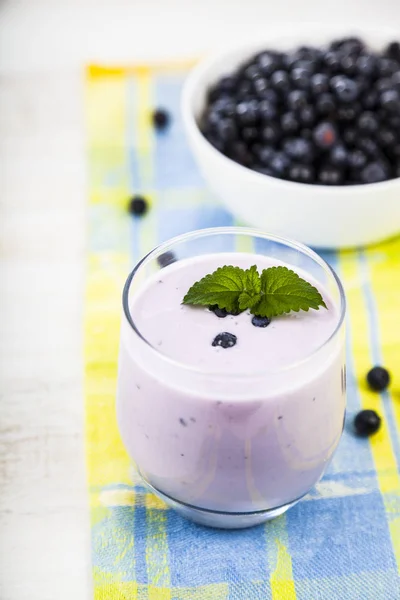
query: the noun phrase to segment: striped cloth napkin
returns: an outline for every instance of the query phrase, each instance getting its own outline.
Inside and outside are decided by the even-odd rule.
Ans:
[[[91,514],[94,596],[95,600],[400,600],[400,238],[368,249],[351,252],[322,253],[343,279],[348,297],[348,405],[347,422],[341,444],[328,473],[309,495],[285,515],[253,529],[237,531],[210,530],[187,522],[146,491],[134,474],[116,428],[115,397],[122,287],[128,272],[135,262],[156,244],[178,234],[199,228],[236,224],[234,219],[205,187],[186,144],[179,112],[179,95],[189,64],[108,68],[93,66],[87,70],[86,93],[90,199],[85,324],[85,355],[86,441]],[[373,408],[382,415],[383,428],[369,440],[354,437],[351,425],[355,413],[362,408]],[[392,386],[381,394],[370,392],[365,383],[365,374],[373,364],[383,364],[392,372]],[[141,193],[150,199],[151,207],[146,217],[132,218],[125,209],[132,193]],[[152,107],[164,106],[172,115],[172,124],[165,132],[155,133],[149,117]]]

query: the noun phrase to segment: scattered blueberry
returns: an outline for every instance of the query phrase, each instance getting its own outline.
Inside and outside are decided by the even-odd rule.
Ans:
[[[170,122],[170,117],[169,113],[165,110],[160,108],[161,109],[156,109],[153,113],[153,122],[156,129],[161,130],[165,129],[169,124]]]
[[[367,437],[375,433],[379,430],[381,423],[381,419],[377,413],[373,410],[366,409],[359,412],[356,416],[354,420],[354,426],[355,430],[358,435],[363,437]]]
[[[147,212],[148,208],[148,203],[146,199],[141,196],[136,195],[132,197],[129,203],[129,211],[132,215],[137,216],[141,216],[145,214]]]
[[[250,58],[236,70],[220,78],[208,91],[207,104],[201,119],[201,129],[204,135],[216,149],[238,163],[260,173],[301,183],[332,185],[366,184],[400,177],[400,43],[394,40],[381,52],[372,51],[360,38],[349,37],[333,41],[327,48],[300,47],[285,53],[271,50],[265,50]]]
[[[388,386],[390,382],[390,376],[388,371],[383,367],[375,366],[368,372],[367,377],[367,381],[372,390],[381,391],[385,390]]]
[[[233,334],[226,332],[225,332],[218,334],[214,339],[211,346],[220,346],[223,348],[229,348],[235,346],[237,341],[237,337]]]
[[[270,324],[271,320],[267,317],[253,316],[252,319],[252,324],[257,327],[265,328],[266,327]]]
[[[213,305],[209,307],[210,312],[211,311],[214,312],[215,315],[220,318],[225,318],[228,314],[227,310],[224,308],[219,308],[218,305]]]
[[[163,268],[177,261],[177,259],[175,255],[172,251],[167,251],[157,257],[157,261],[160,267]]]

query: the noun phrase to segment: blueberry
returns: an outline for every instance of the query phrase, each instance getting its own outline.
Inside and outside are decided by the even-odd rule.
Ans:
[[[261,95],[260,93],[260,98],[261,100],[265,100],[274,105],[276,105],[279,101],[279,97],[276,91],[272,89],[266,89]]]
[[[349,157],[349,153],[345,147],[341,145],[337,145],[332,148],[329,157],[332,165],[340,167],[344,167],[348,163]]]
[[[375,90],[380,93],[384,92],[385,91],[391,90],[393,86],[392,79],[390,78],[380,78],[382,79],[378,79],[375,83]]]
[[[393,88],[397,90],[398,92],[400,89],[400,70],[394,73],[391,79],[392,84]],[[399,69],[400,69],[400,65],[399,64]]]
[[[341,69],[346,75],[353,76],[358,72],[357,61],[357,56],[355,55],[344,54],[340,59],[340,63]]]
[[[268,167],[263,165],[255,164],[250,168],[255,171],[261,174],[273,177],[276,177],[276,175],[271,168]]]
[[[248,80],[253,81],[261,77],[263,75],[262,74],[258,65],[252,63],[246,67],[245,68],[242,73],[243,77]]]
[[[293,163],[289,170],[289,179],[301,183],[314,183],[315,177],[315,170],[311,165],[298,163]]]
[[[226,349],[226,348],[230,348],[236,345],[237,339],[237,338],[234,334],[226,332],[225,332],[218,334],[214,339],[211,346],[219,346]]]
[[[350,152],[349,151],[348,158],[348,163],[351,168],[358,170],[362,169],[367,163],[367,156],[361,150],[357,149]]]
[[[291,79],[295,88],[299,89],[306,90],[310,88],[311,78],[312,73],[308,69],[301,67],[297,67],[292,70],[291,75]]]
[[[219,115],[223,117],[234,117],[236,112],[236,106],[234,100],[228,97],[224,96],[216,100],[211,106],[212,111]]]
[[[318,48],[307,46],[301,46],[297,51],[297,55],[299,58],[299,60],[306,60],[314,63],[318,63],[322,59],[323,55],[323,51]]]
[[[369,157],[373,158],[377,158],[381,155],[379,147],[376,142],[372,139],[367,137],[360,137],[362,138],[357,138],[356,143],[357,147],[366,153]]]
[[[354,426],[355,430],[358,435],[363,437],[367,437],[375,433],[379,430],[381,423],[381,419],[377,413],[373,410],[366,409],[359,412],[356,416],[354,420]]]
[[[400,93],[396,90],[386,90],[381,94],[380,99],[381,106],[385,109],[390,112],[397,113],[400,111]]]
[[[275,153],[275,150],[270,146],[262,146],[259,152],[258,157],[262,165],[269,166],[271,160]]]
[[[310,105],[307,105],[299,110],[299,120],[302,125],[307,126],[313,125],[316,119],[316,115],[314,107]]]
[[[292,159],[302,162],[307,163],[311,163],[314,157],[313,145],[310,141],[300,138],[289,138],[283,142],[283,149],[286,154]]]
[[[340,185],[343,181],[343,174],[342,170],[334,166],[325,165],[321,168],[318,174],[318,180],[320,184],[327,185]]]
[[[389,177],[388,169],[384,163],[380,161],[375,161],[377,162],[372,162],[365,166],[361,172],[361,181],[364,183],[374,183],[384,181],[388,179]]]
[[[371,54],[361,55],[357,57],[356,64],[356,69],[359,74],[366,77],[370,77],[374,75],[376,71],[377,67],[377,62],[375,56]]]
[[[330,73],[335,73],[339,71],[341,65],[340,64],[340,58],[339,54],[333,51],[329,51],[327,52],[326,52],[323,58],[323,62],[326,67]]]
[[[248,143],[249,143],[253,142],[257,140],[259,135],[259,130],[257,127],[253,126],[246,126],[248,127],[243,127],[241,131],[241,136],[244,141]]]
[[[334,112],[336,107],[335,99],[333,95],[329,93],[323,93],[317,98],[316,103],[316,108],[317,112],[321,115],[328,115]]]
[[[270,76],[281,67],[281,63],[276,55],[268,52],[263,52],[258,56],[257,61],[260,71],[266,76]]]
[[[177,261],[177,259],[175,255],[172,251],[168,251],[164,253],[163,253],[157,257],[157,261],[160,267],[163,268]]]
[[[388,58],[382,57],[384,58],[380,58],[378,65],[379,73],[381,77],[390,77],[399,69],[399,65],[396,60],[395,60]]]
[[[236,91],[238,83],[238,78],[234,76],[230,75],[231,76],[226,76],[221,78],[218,83],[219,89],[228,94],[234,94]]]
[[[238,123],[243,126],[252,125],[256,123],[259,117],[259,105],[258,101],[254,100],[250,100],[248,101],[244,101],[239,103],[236,108],[236,112]]]
[[[244,142],[240,141],[235,141],[229,145],[229,150],[228,154],[230,158],[242,165],[247,166],[252,163],[252,157],[250,152],[247,146]]]
[[[356,142],[358,135],[357,137],[357,132],[354,128],[348,127],[343,131],[342,137],[347,146],[354,146]]]
[[[266,125],[262,130],[261,135],[262,139],[268,144],[274,144],[278,142],[280,140],[281,136],[281,131],[278,125],[274,123],[273,123]]]
[[[307,140],[312,140],[313,136],[313,131],[311,128],[307,127],[308,128],[302,128],[300,132],[300,137]]]
[[[376,134],[376,139],[378,143],[379,143],[381,147],[390,149],[396,145],[397,139],[396,135],[392,129],[381,127]]]
[[[262,77],[257,77],[253,82],[253,86],[255,91],[258,96],[262,96],[263,92],[264,92],[268,89],[269,85],[267,80],[266,79]]]
[[[388,386],[390,382],[390,375],[388,371],[383,367],[379,366],[375,366],[368,372],[367,377],[367,381],[372,390],[379,391],[379,392],[385,390]]]
[[[261,120],[269,122],[274,120],[277,116],[277,109],[275,104],[267,100],[264,99],[259,102],[259,115]]]
[[[154,125],[156,129],[161,130],[165,129],[168,125],[170,121],[170,116],[168,112],[164,109],[159,108],[161,109],[156,109],[153,113],[153,117],[152,115]]]
[[[371,89],[363,95],[361,99],[362,104],[365,108],[370,110],[375,108],[377,105],[379,100],[379,96],[378,92],[374,89]]]
[[[335,127],[329,122],[323,122],[315,127],[313,134],[313,138],[316,146],[322,149],[331,149],[335,145],[337,138],[337,133]]]
[[[331,48],[342,53],[347,54],[357,54],[363,51],[364,47],[364,43],[360,38],[352,36],[353,37],[347,37],[342,39],[336,40],[331,43]]]
[[[137,195],[132,197],[129,203],[129,209],[128,209],[131,214],[135,216],[141,216],[145,214],[147,212],[148,208],[148,204],[145,198],[141,196]]]
[[[253,316],[252,319],[252,323],[255,327],[259,327],[264,328],[268,326],[270,324],[271,320],[267,317]]]
[[[290,81],[287,72],[282,70],[278,70],[273,73],[271,77],[271,85],[275,90],[283,92],[287,92],[290,88]]]
[[[379,123],[376,117],[373,113],[369,111],[365,111],[359,116],[357,123],[359,129],[362,134],[372,134],[376,133],[379,127]]]
[[[359,94],[359,87],[356,82],[349,78],[344,76],[339,77],[341,78],[335,78],[336,80],[332,84],[332,88],[337,98],[342,102],[349,103],[354,102],[357,98]]]
[[[284,133],[288,134],[292,134],[296,132],[298,130],[299,126],[299,122],[294,112],[287,112],[282,115],[281,120],[281,128]]]
[[[349,105],[343,105],[338,108],[337,113],[337,117],[339,121],[344,122],[350,122],[354,120],[358,115],[361,111],[361,105],[356,102]]]
[[[239,99],[247,99],[252,93],[252,85],[250,81],[246,80],[242,80],[238,85],[236,93]]]
[[[302,108],[307,105],[307,93],[303,90],[293,90],[288,93],[287,99],[287,104],[290,109],[294,111],[298,110]]]
[[[385,51],[385,55],[390,58],[396,60],[399,64],[400,62],[400,43],[398,42],[391,42],[387,47]]]
[[[290,160],[288,156],[283,152],[277,152],[272,158],[270,162],[270,167],[275,174],[280,177],[283,177],[287,171],[290,165]]]
[[[223,118],[218,121],[216,128],[216,132],[219,138],[224,142],[230,142],[236,139],[238,135],[237,127],[234,120],[230,118]]]
[[[217,317],[221,318],[225,318],[228,314],[227,310],[224,308],[219,308],[218,305],[211,305],[210,307],[209,305],[209,310],[213,312]]]
[[[316,73],[311,76],[310,84],[312,93],[317,96],[323,93],[329,92],[329,76],[324,73]]]
[[[215,135],[204,132],[204,134],[207,139],[215,149],[224,154],[226,154],[226,147],[224,143],[218,138]]]

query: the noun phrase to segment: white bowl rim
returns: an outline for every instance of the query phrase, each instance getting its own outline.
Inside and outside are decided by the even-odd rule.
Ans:
[[[344,197],[357,192],[390,189],[400,185],[400,177],[381,182],[347,185],[329,185],[301,183],[277,178],[255,171],[238,163],[227,157],[214,147],[204,136],[201,132],[191,108],[191,101],[201,78],[215,63],[219,63],[225,58],[229,58],[231,54],[243,50],[244,55],[254,52],[273,43],[277,39],[293,38],[294,44],[300,35],[309,32],[328,36],[337,36],[344,37],[353,36],[366,37],[371,36],[383,43],[400,37],[400,32],[394,28],[376,28],[369,26],[346,26],[335,24],[329,26],[314,23],[277,28],[264,37],[234,45],[221,51],[213,53],[199,62],[190,72],[184,84],[181,99],[181,110],[185,127],[197,140],[202,146],[206,152],[211,153],[214,157],[231,170],[238,170],[255,182],[269,181],[278,187],[288,187],[293,188],[301,186],[301,188],[323,192],[327,196],[336,195],[340,192]]]

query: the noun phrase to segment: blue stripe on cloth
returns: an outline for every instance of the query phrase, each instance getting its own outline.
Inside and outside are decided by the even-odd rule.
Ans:
[[[262,526],[245,530],[229,531],[222,532],[218,530],[205,528],[186,522],[173,511],[168,511],[168,539],[171,558],[170,570],[172,586],[199,586],[205,583],[205,579],[208,583],[261,581],[268,578],[268,568],[264,534]],[[263,600],[269,600],[267,595]]]
[[[180,108],[180,96],[184,78],[182,74],[167,73],[159,75],[155,80],[154,88],[155,106],[166,109],[172,118],[169,127],[165,130],[157,133],[155,141],[154,160],[155,178],[154,183],[156,190],[164,190],[172,187],[176,189],[189,187],[196,188],[203,187],[204,183],[187,144]]]
[[[384,512],[382,497],[379,491],[375,490],[369,494],[350,496],[343,498],[325,498],[320,501],[302,502],[287,513],[287,526],[290,542],[290,550],[292,555],[294,580],[311,579],[322,577],[339,576],[357,573],[361,576],[365,572],[391,570],[396,566],[391,548],[387,543],[389,533],[386,519],[381,519]],[[329,539],[329,544],[323,541]]]

